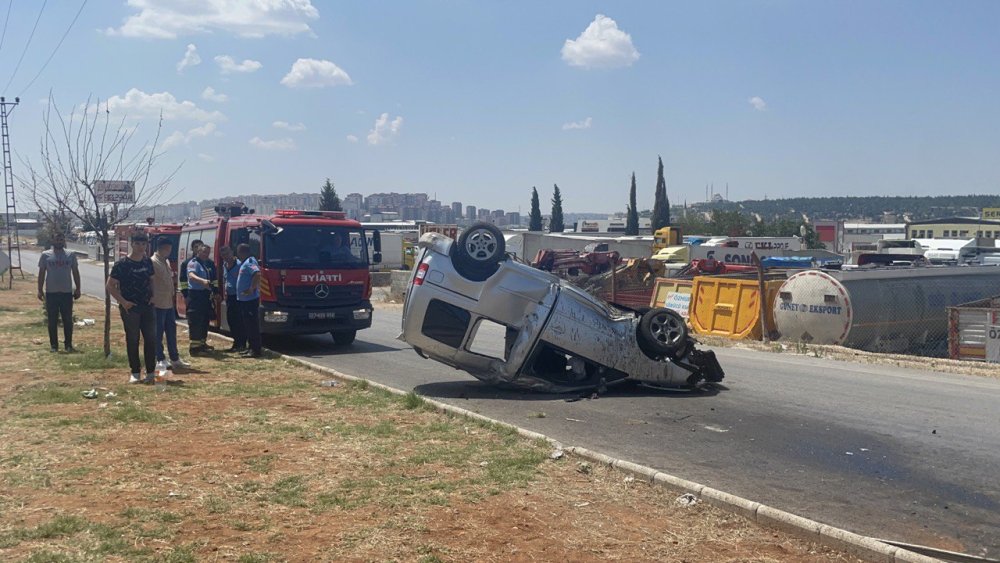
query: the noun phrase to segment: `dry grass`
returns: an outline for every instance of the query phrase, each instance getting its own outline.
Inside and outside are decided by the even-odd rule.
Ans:
[[[76,339],[81,354],[49,354],[41,313],[28,281],[0,293],[0,391],[0,559],[32,561],[356,560],[461,561],[475,560],[770,561],[850,560],[841,554],[788,537],[704,505],[681,509],[672,502],[676,494],[640,483],[603,467],[582,471],[574,459],[549,460],[547,446],[523,440],[510,431],[428,411],[416,395],[397,397],[361,384],[320,387],[324,376],[278,360],[197,359],[193,373],[177,374],[166,388],[124,384],[128,372],[120,345],[109,363],[99,355],[100,327],[78,328]],[[99,318],[100,303],[81,299],[77,316]],[[80,392],[97,388],[98,399],[85,399]]]

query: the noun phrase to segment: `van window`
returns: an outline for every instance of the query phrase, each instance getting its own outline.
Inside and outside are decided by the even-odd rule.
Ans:
[[[427,337],[456,349],[460,347],[470,324],[471,318],[469,311],[434,298],[429,304],[426,311],[422,327],[422,333]]]

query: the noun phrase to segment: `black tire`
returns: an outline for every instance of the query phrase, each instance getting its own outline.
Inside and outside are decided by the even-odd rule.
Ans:
[[[483,281],[491,276],[505,258],[505,242],[502,232],[495,226],[489,223],[477,222],[465,230],[453,247],[453,263],[457,272],[467,279],[474,281]]]
[[[338,345],[348,345],[352,344],[355,340],[357,332],[356,330],[349,330],[345,331],[335,331],[331,332],[334,342]]]
[[[685,320],[679,314],[672,310],[664,308],[654,308],[642,315],[638,328],[638,338],[641,349],[653,356],[662,357],[677,357],[683,355],[687,348],[688,340],[688,330]]]

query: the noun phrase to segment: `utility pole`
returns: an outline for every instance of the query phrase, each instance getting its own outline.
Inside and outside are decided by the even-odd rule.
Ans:
[[[9,277],[9,287],[13,287],[14,271],[19,270],[23,280],[24,274],[21,265],[20,243],[18,236],[16,206],[12,170],[10,145],[8,125],[8,117],[19,102],[19,98],[15,97],[14,103],[6,102],[5,97],[0,97],[0,137],[2,137],[3,167],[5,194],[5,224],[7,253],[11,263],[8,273]]]

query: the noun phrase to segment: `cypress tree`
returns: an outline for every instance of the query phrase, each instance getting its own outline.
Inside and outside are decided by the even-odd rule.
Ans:
[[[533,186],[532,191],[528,230],[539,232],[543,230],[542,215],[540,209],[540,204],[537,189]]]
[[[334,186],[330,179],[327,178],[321,192],[320,210],[325,211],[343,211],[341,203]]]
[[[559,233],[563,232],[565,228],[563,214],[561,193],[558,185],[554,184],[554,190],[552,200],[551,216],[550,220],[549,231],[554,233],[558,232]]]
[[[635,175],[633,171],[631,179],[631,183],[627,213],[626,228],[625,235],[639,235],[639,226],[636,196],[636,184]]]
[[[652,212],[651,224],[653,232],[659,229],[670,225],[670,216],[669,201],[666,192],[666,185],[664,177],[664,169],[661,157],[658,157],[658,168],[653,211]]]

